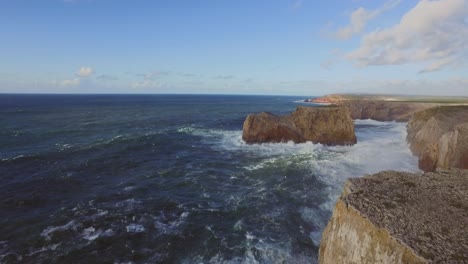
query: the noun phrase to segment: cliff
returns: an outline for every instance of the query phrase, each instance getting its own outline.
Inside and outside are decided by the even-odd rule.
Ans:
[[[350,109],[351,115],[353,119],[371,119],[379,121],[388,121],[407,122],[415,113],[432,107],[437,106],[437,104],[429,103],[414,103],[408,102],[386,101],[357,100],[348,100],[346,101],[342,101],[337,103],[338,105],[346,107]]]
[[[418,174],[388,171],[365,177],[351,179],[346,183],[345,190],[337,203],[332,217],[323,233],[319,254],[319,263],[464,263],[468,262],[468,193],[468,171],[455,169],[438,171],[434,173]]]
[[[321,103],[330,104],[336,104],[336,103],[344,100],[348,100],[350,98],[348,98],[343,95],[335,94],[330,94],[332,95],[328,95],[321,97],[310,99],[306,99],[305,102]]]
[[[407,122],[416,112],[440,105],[440,103],[407,101],[408,97],[406,101],[401,97],[379,96],[368,95],[364,96],[352,95],[342,95],[334,94],[312,99],[306,102],[333,104],[349,108],[353,119],[371,119],[379,121],[390,121]]]
[[[296,143],[302,143],[308,141],[329,145],[351,145],[356,143],[356,137],[354,131],[354,124],[348,109],[340,107],[304,107],[300,106],[291,115],[283,116],[278,116],[268,113],[252,114],[248,115],[243,125],[243,133],[242,137],[245,142],[250,144],[254,143],[277,142],[281,142],[292,141]]]
[[[419,168],[425,171],[433,171],[437,168],[459,168],[468,169],[468,106],[441,106],[416,113],[406,126],[408,131],[407,140],[413,153],[419,157]]]

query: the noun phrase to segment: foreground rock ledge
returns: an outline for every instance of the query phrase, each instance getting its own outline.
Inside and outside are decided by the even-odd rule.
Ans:
[[[340,107],[304,107],[300,106],[291,115],[283,116],[279,116],[269,113],[264,112],[257,114],[252,114],[248,115],[243,125],[243,133],[242,137],[245,142],[250,144],[254,143],[283,142],[292,141],[296,143],[302,143],[308,141],[329,145],[351,145],[356,143],[356,138],[354,130],[354,123],[351,117],[348,109]]]
[[[323,233],[319,254],[319,263],[468,263],[468,170],[452,169],[423,174],[417,174],[388,171],[365,177],[351,179],[347,182],[342,196],[338,201],[332,217]]]
[[[407,140],[413,153],[419,157],[419,168],[425,171],[433,171],[437,168],[457,168],[468,169],[468,106],[440,106],[416,113],[407,124],[407,132],[408,130]]]

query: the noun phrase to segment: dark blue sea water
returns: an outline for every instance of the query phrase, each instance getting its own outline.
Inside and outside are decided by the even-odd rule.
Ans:
[[[306,98],[271,96],[165,95],[0,95],[0,263],[315,263],[321,235],[346,178],[389,169],[417,171],[417,162],[408,149],[405,139],[405,124],[364,120],[355,121],[359,144],[351,147],[328,147],[312,143],[297,144],[293,143],[246,145],[241,139],[243,121],[248,113],[267,111],[280,114],[293,111]]]

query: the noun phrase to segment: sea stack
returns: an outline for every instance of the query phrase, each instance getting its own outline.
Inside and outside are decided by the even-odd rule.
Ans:
[[[349,179],[342,195],[337,203],[332,217],[323,233],[319,253],[319,262],[323,264],[334,263],[466,263],[468,259],[468,220],[467,214],[468,196],[468,170],[452,169],[423,174],[416,174],[391,171],[381,172],[377,174],[360,178]]]
[[[419,157],[419,169],[426,171],[433,171],[437,168],[457,168],[468,169],[468,106],[440,106],[416,113],[406,126],[408,131],[407,140],[413,153]]]
[[[352,145],[356,143],[356,138],[354,130],[354,123],[347,108],[339,107],[335,106],[331,107],[309,107],[299,106],[292,114],[284,116],[279,116],[266,112],[248,115],[243,126],[243,140],[247,143],[251,144],[256,143],[281,142],[292,141],[296,143],[301,143],[309,141],[326,145]]]

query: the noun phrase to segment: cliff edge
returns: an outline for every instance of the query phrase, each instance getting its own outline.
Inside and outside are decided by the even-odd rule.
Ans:
[[[433,171],[437,168],[459,168],[468,169],[468,106],[440,106],[416,113],[406,126],[408,131],[407,140],[413,153],[419,157],[419,168],[425,171]]]
[[[308,141],[329,145],[351,145],[356,143],[356,138],[354,130],[354,123],[351,117],[348,109],[341,107],[309,107],[299,106],[292,114],[284,116],[279,116],[266,112],[248,115],[243,125],[243,133],[242,137],[245,142],[250,144],[255,143],[278,142],[283,142],[292,141],[296,143],[302,143]]]
[[[334,94],[307,100],[307,102],[333,104],[350,109],[352,119],[371,119],[379,121],[388,121],[407,122],[416,112],[440,105],[442,103],[436,103],[429,101],[409,101],[415,99],[392,96],[376,95],[345,95]]]
[[[319,263],[458,263],[468,263],[468,193],[468,170],[452,169],[423,174],[416,174],[391,171],[381,172],[377,174],[360,178],[349,179],[342,195],[338,201],[332,217],[323,233],[319,254]]]

